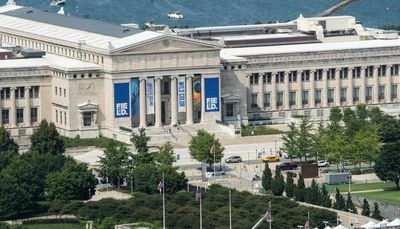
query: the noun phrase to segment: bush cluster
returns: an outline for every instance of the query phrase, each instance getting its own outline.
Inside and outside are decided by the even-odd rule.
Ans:
[[[281,134],[282,132],[282,131],[272,128],[271,128],[264,126],[259,126],[257,127],[243,127],[241,131],[242,136],[248,136],[265,135],[270,135]]]

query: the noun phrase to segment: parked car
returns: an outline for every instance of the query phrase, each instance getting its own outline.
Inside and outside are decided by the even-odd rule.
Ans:
[[[214,171],[206,172],[205,177],[209,179],[214,177],[214,173],[216,177],[217,176],[220,176],[225,175],[225,171],[224,170],[218,171],[212,172]]]
[[[279,162],[280,160],[279,156],[265,156],[261,158],[263,160],[261,161],[268,162]]]
[[[288,162],[285,162],[280,164],[277,166],[280,170],[293,170],[297,169],[297,164]]]
[[[329,167],[330,165],[330,163],[328,161],[324,160],[319,160],[318,163],[318,167]]]
[[[224,162],[229,163],[237,163],[242,162],[242,160],[241,156],[230,156],[224,160],[226,161]]]

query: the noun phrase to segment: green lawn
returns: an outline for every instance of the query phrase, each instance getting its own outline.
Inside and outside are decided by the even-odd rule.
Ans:
[[[364,197],[370,199],[377,200],[385,202],[392,204],[400,205],[400,191],[398,190],[396,191],[383,191],[375,192],[357,193],[356,195]]]
[[[23,225],[29,229],[85,229],[85,225],[83,224],[34,224],[30,225]]]
[[[395,186],[396,185],[392,182],[387,182],[385,183],[382,182],[378,183],[372,183],[352,184],[351,187],[351,191],[361,191],[374,190],[388,188],[394,188]],[[348,184],[343,184],[339,185],[329,185],[329,191],[331,192],[335,192],[336,187],[340,189],[338,190],[341,192],[348,192],[349,186]]]

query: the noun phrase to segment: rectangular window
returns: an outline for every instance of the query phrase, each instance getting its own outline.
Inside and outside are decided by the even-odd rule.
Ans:
[[[378,88],[378,95],[379,99],[385,99],[385,85],[380,85]]]
[[[353,88],[353,101],[358,101],[359,99],[359,88]]]
[[[386,76],[386,65],[380,65],[378,68],[378,76],[381,77]]]
[[[270,93],[265,93],[264,96],[264,105],[265,107],[269,107],[270,105]]]
[[[4,110],[0,111],[2,112],[2,124],[8,124],[9,122],[9,110]]]
[[[29,89],[30,91],[30,98],[39,98],[40,87],[38,86],[33,86]]]
[[[303,70],[301,75],[302,81],[309,81],[310,79],[310,70]]]
[[[234,116],[233,112],[234,104],[232,103],[228,103],[230,104],[226,104],[226,116],[228,117],[232,117]]]
[[[332,89],[328,89],[328,97],[327,95],[328,99],[328,103],[330,103],[334,101],[334,89],[330,88]]]
[[[3,88],[0,92],[0,96],[2,100],[10,99],[10,89],[8,86],[7,88]]]
[[[66,89],[64,89],[64,97],[66,97]]]
[[[373,77],[373,74],[374,66],[367,66],[365,70],[365,76],[366,78]]]
[[[56,123],[58,123],[58,110],[56,110],[55,112],[56,118],[55,116],[56,120]]]
[[[17,123],[23,123],[24,121],[24,109],[20,108],[16,109],[16,117]]]
[[[397,98],[397,85],[391,85],[391,98],[393,99]]]
[[[302,104],[308,104],[308,93],[310,93],[306,90],[307,91],[302,91]]]
[[[257,106],[257,94],[252,94],[251,97],[251,108],[256,108]]]
[[[55,87],[55,95],[57,95],[58,91],[57,87]]]
[[[367,87],[366,88],[366,100],[371,100],[372,98],[372,88],[373,87],[369,86]]]
[[[323,69],[317,69],[315,73],[315,80],[317,81],[321,81],[323,78]]]
[[[354,69],[353,67],[352,74],[353,74],[353,78],[360,78],[361,76],[361,67],[355,67]]]
[[[345,102],[347,97],[347,88],[341,88],[340,91],[340,98],[341,102]]]
[[[273,73],[270,72],[266,73],[266,81],[267,83],[271,83],[272,79],[272,74]]]
[[[280,73],[279,71],[276,75],[276,82],[279,83],[283,83],[285,79],[284,80],[285,73],[281,71]]]
[[[316,89],[315,92],[315,103],[321,103],[321,99],[322,91],[321,89]]]
[[[31,122],[35,123],[36,122],[38,121],[38,109],[36,108],[31,108]]]
[[[290,71],[289,74],[289,82],[296,82],[297,80],[297,71]]]
[[[15,98],[17,99],[21,99],[25,97],[25,88],[23,87],[17,87],[15,91]]]
[[[62,96],[62,88],[60,86],[59,91],[59,96]]]
[[[296,92],[294,91],[290,91],[289,94],[289,104],[291,105],[295,105],[296,103]]]
[[[65,111],[64,114],[64,124],[67,125],[67,115]]]
[[[392,66],[391,69],[391,75],[394,76],[398,76],[399,74],[399,64],[396,64]]]
[[[162,94],[164,95],[168,95],[170,94],[170,90],[169,83],[168,81],[164,81],[163,83]]]
[[[335,78],[336,69],[334,68],[330,68],[329,70],[328,68],[327,75],[327,79],[330,80],[334,80]]]
[[[60,120],[60,124],[64,123],[63,122],[63,112],[61,111],[59,112],[60,118],[59,116]]]
[[[347,79],[348,77],[348,68],[341,68],[340,71],[340,79]]]
[[[85,127],[90,126],[91,126],[91,120],[92,116],[91,112],[83,112],[83,123]]]
[[[259,73],[252,73],[250,76],[250,85],[258,85],[259,75]]]
[[[282,106],[283,102],[283,92],[278,92],[277,95],[277,102],[276,100],[277,106]]]

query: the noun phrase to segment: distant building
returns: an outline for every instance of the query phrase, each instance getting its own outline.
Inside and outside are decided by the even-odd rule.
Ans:
[[[123,130],[139,127],[154,127],[155,131],[165,131],[160,126],[169,125],[202,123],[206,127],[219,122],[234,125],[283,121],[295,115],[309,115],[317,119],[327,117],[331,106],[353,107],[360,102],[385,107],[394,113],[400,98],[399,89],[400,42],[397,32],[363,28],[352,16],[341,16],[317,18],[300,18],[287,23],[172,29],[165,27],[159,32],[139,30],[136,26],[121,26],[93,20],[51,13],[41,10],[18,6],[13,3],[0,7],[0,116],[1,124],[8,128],[14,136],[31,135],[41,118],[54,122],[61,134],[68,136],[95,137],[101,135],[121,140],[129,139],[129,134],[121,135]]]

